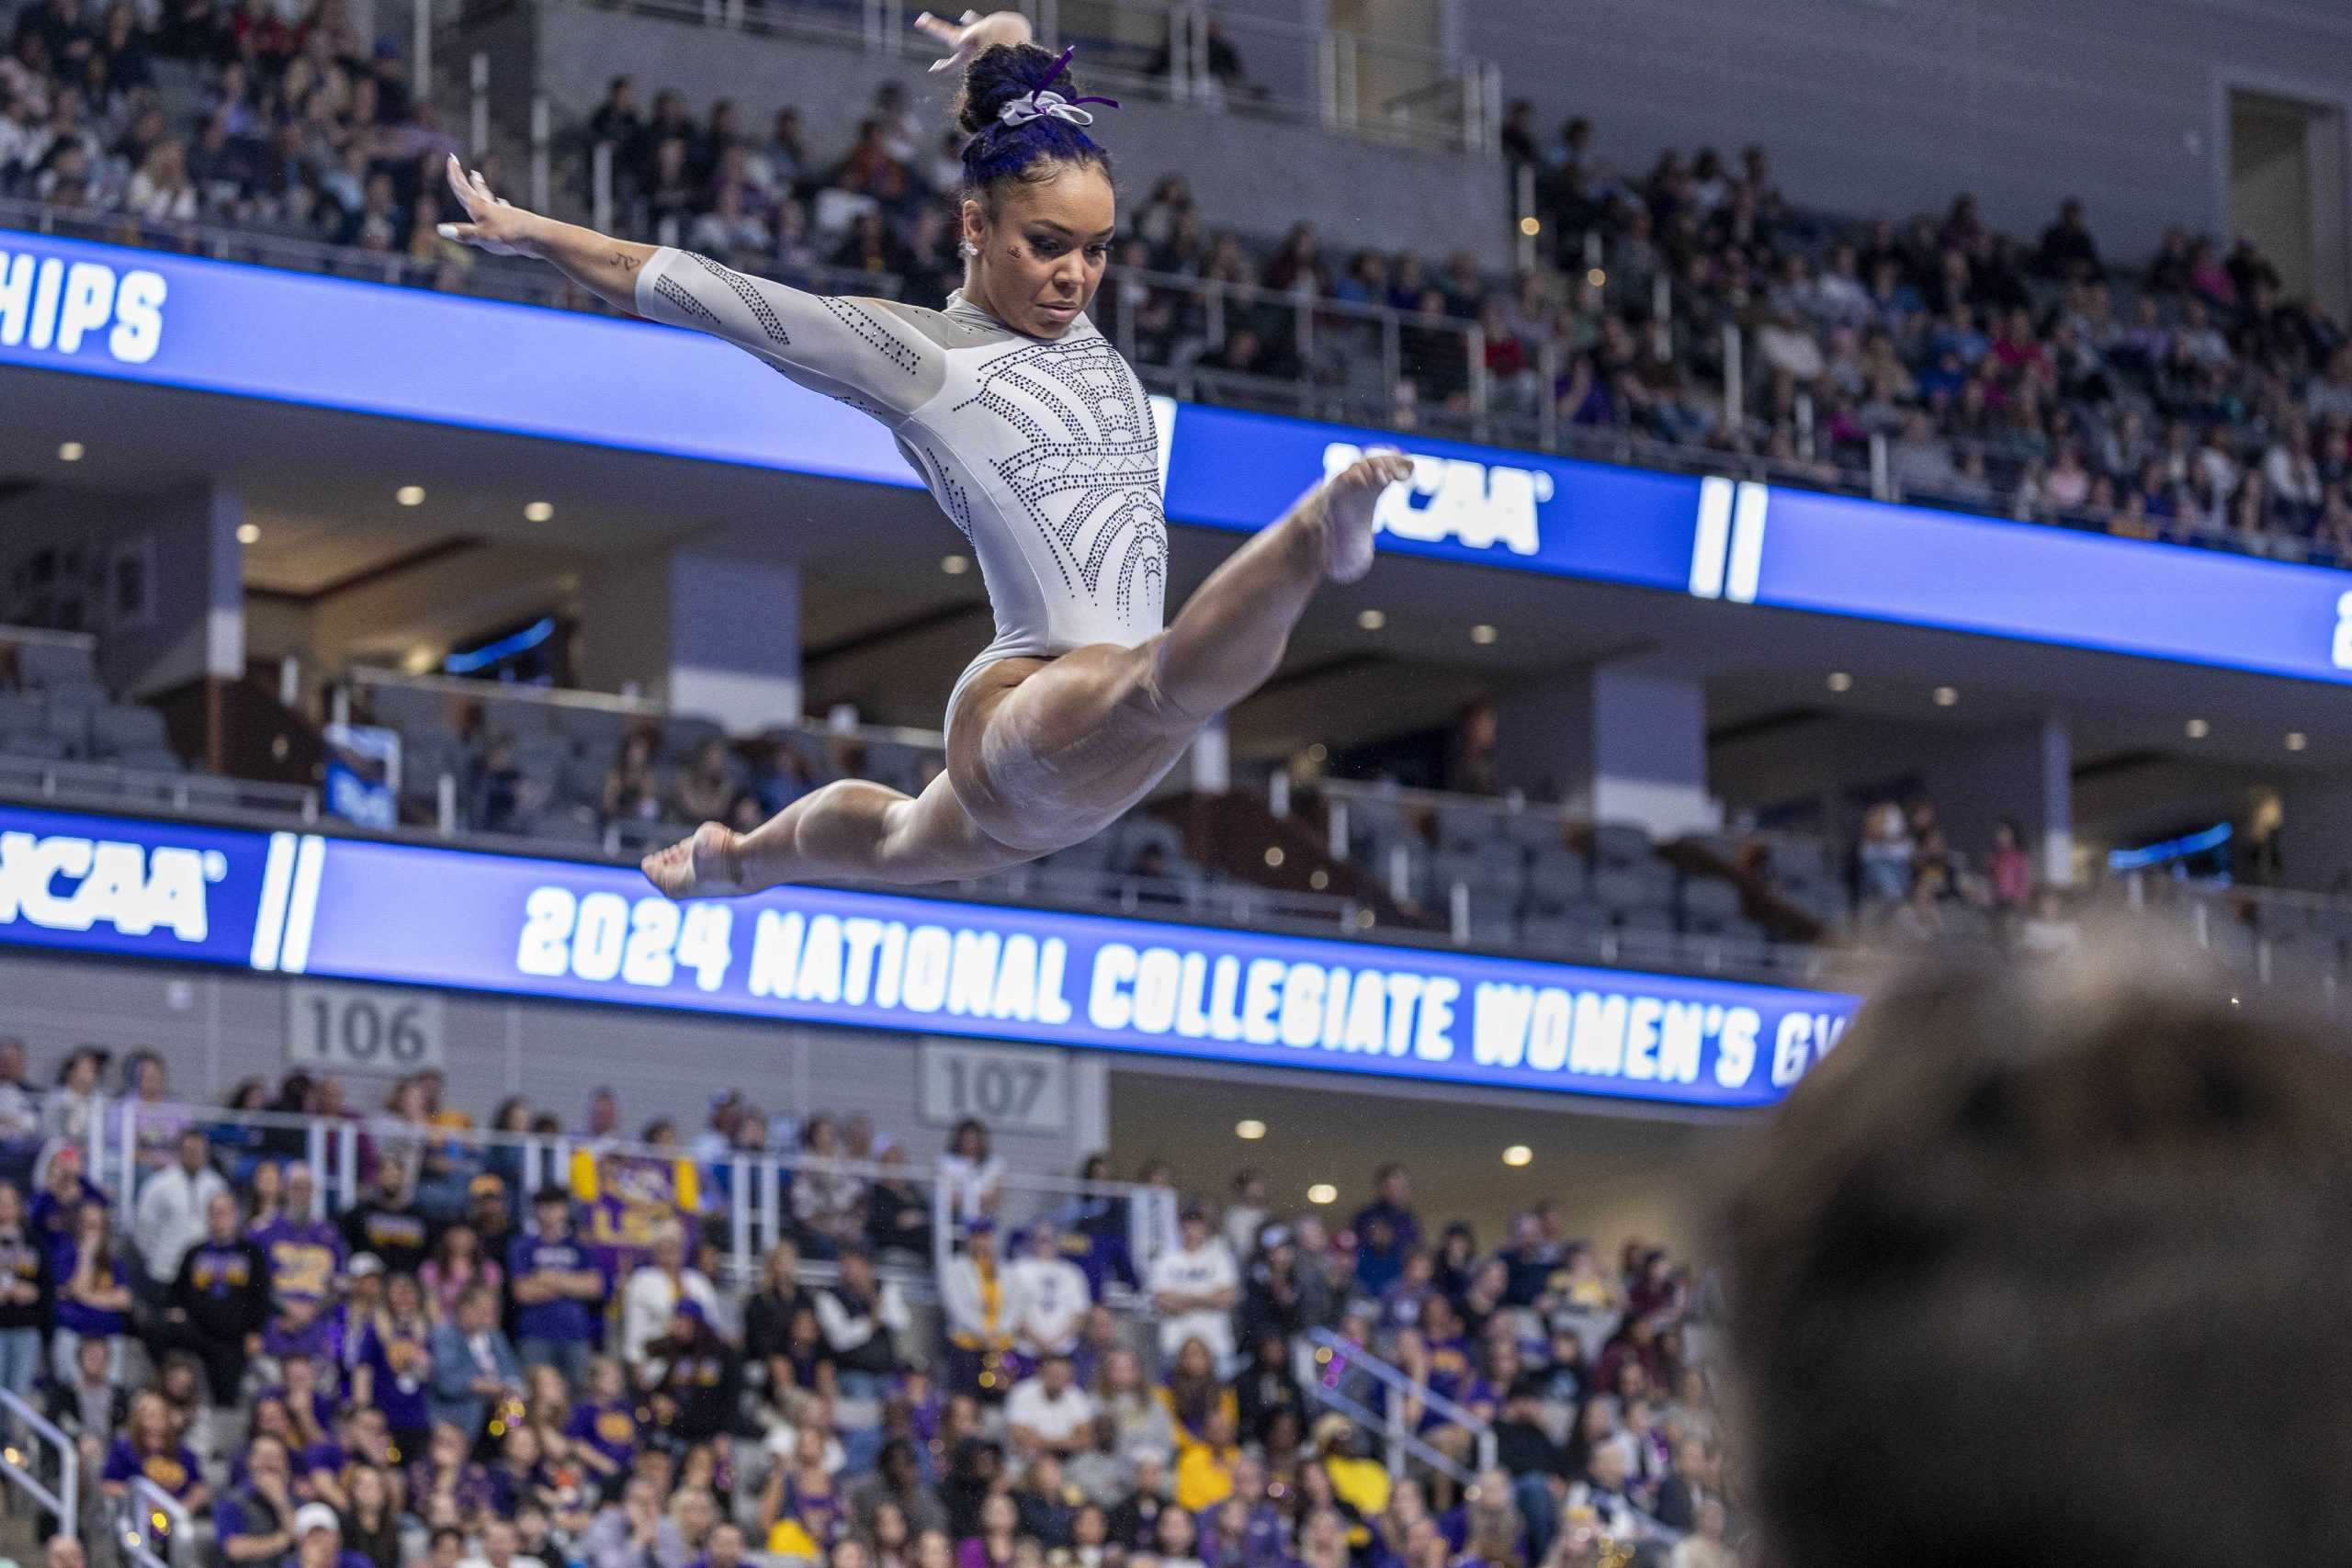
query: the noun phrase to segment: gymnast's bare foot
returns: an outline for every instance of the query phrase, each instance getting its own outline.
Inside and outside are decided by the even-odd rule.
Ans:
[[[1363,578],[1371,569],[1374,555],[1376,505],[1389,485],[1411,479],[1413,460],[1394,450],[1374,450],[1328,479],[1306,500],[1302,509],[1310,517],[1319,510],[1326,540],[1328,577],[1334,581],[1350,584]]]
[[[642,859],[641,869],[657,888],[673,899],[740,896],[759,890],[744,884],[740,846],[741,836],[718,822],[706,822],[689,838]]]

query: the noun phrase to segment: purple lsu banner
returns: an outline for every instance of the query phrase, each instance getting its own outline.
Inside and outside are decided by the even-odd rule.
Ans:
[[[12,944],[492,993],[1184,1056],[1264,1066],[1382,1075],[1430,1083],[1559,1091],[1688,1106],[1749,1108],[1770,1104],[1836,1044],[1859,1000],[1846,994],[871,892],[796,886],[748,899],[677,904],[653,893],[631,869],[376,840],[230,829],[0,807],[0,948]]]

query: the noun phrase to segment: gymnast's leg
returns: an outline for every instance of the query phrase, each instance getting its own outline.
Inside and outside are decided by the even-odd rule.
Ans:
[[[741,894],[787,883],[819,880],[850,880],[916,885],[982,875],[1035,857],[1001,845],[978,829],[958,801],[944,772],[916,797],[863,779],[836,781],[797,800],[754,831],[741,835],[718,823],[705,823],[692,837],[644,859],[643,871],[661,891],[679,898]]]
[[[1373,563],[1375,503],[1389,485],[1411,477],[1411,461],[1396,452],[1374,452],[1311,490],[1275,525],[1260,532],[1216,570],[1191,597],[1156,644],[1152,679],[1159,696],[1197,726],[1248,696],[1274,672],[1294,627],[1317,587],[1328,577],[1346,583],[1361,578]]]
[[[1102,644],[1049,661],[1001,660],[967,692],[951,719],[949,767],[916,798],[865,781],[841,781],[804,797],[749,835],[713,823],[642,863],[647,877],[672,897],[724,896],[803,880],[851,879],[912,885],[979,876],[1088,839],[1139,800],[1170,769],[1204,723],[1253,692],[1277,667],[1295,625],[1321,581],[1359,579],[1372,563],[1374,506],[1386,486],[1410,477],[1410,461],[1396,453],[1374,453],[1325,481],[1217,568],[1161,635],[1134,649]]]

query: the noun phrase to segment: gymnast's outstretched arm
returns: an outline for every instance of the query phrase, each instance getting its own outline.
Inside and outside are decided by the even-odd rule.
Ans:
[[[763,358],[797,381],[885,417],[910,412],[937,393],[945,377],[944,354],[930,337],[898,319],[899,307],[885,301],[820,296],[737,272],[695,253],[623,241],[523,210],[494,196],[479,173],[467,174],[452,156],[447,170],[450,186],[466,209],[468,222],[441,225],[443,235],[495,254],[542,259],[608,304],[657,321],[717,335]]]

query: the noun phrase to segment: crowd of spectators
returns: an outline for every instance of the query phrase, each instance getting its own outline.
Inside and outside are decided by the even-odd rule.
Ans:
[[[2352,352],[2338,325],[2283,294],[2278,271],[2249,241],[2224,249],[2181,230],[2129,272],[2103,256],[2081,203],[2068,202],[2035,243],[1995,231],[1964,194],[1939,215],[1853,222],[1798,210],[1779,190],[1765,151],[1667,152],[1638,176],[1599,156],[1590,122],[1573,118],[1547,141],[1521,103],[1503,129],[1507,158],[1533,175],[1541,265],[1507,281],[1487,276],[1466,252],[1438,262],[1403,250],[1329,251],[1306,223],[1276,239],[1212,230],[1175,175],[1133,203],[1105,306],[1145,363],[1209,372],[1197,396],[1302,378],[1370,397],[1356,412],[1405,426],[1469,412],[1476,367],[1497,414],[1525,415],[1548,400],[1564,426],[1770,459],[1789,479],[1832,484],[1868,469],[1872,439],[1885,441],[1890,481],[1905,495],[2129,533],[2352,559]],[[0,69],[0,192],[166,226],[203,219],[409,257],[414,276],[458,288],[470,261],[439,238],[438,159],[454,146],[392,46],[356,39],[337,0],[21,0]],[[786,106],[760,122],[727,99],[694,114],[675,89],[643,104],[626,75],[572,136],[573,204],[585,205],[589,147],[610,149],[617,227],[814,285],[937,299],[961,279],[952,208],[960,149],[892,83],[878,89],[844,151]],[[202,102],[174,125],[156,84],[159,62],[193,65]],[[1392,380],[1374,330],[1334,308],[1355,304],[1401,311]],[[1724,328],[1744,336],[1744,401],[1725,407]],[[1152,286],[1143,271],[1220,283],[1233,290],[1215,312],[1196,290]]]
[[[1667,152],[1636,176],[1598,154],[1591,123],[1575,118],[1546,141],[1521,103],[1504,124],[1506,157],[1533,174],[1542,265],[1505,282],[1485,275],[1467,253],[1436,262],[1407,251],[1328,251],[1309,224],[1276,240],[1211,230],[1174,175],[1134,205],[1114,258],[1123,267],[1254,288],[1210,312],[1199,293],[1115,277],[1106,301],[1146,363],[1214,372],[1197,393],[1290,378],[1339,385],[1383,364],[1374,334],[1330,308],[1377,304],[1402,313],[1395,378],[1371,389],[1374,413],[1402,426],[1469,410],[1476,347],[1493,409],[1509,416],[1551,401],[1562,424],[1771,459],[1789,479],[1830,483],[1868,469],[1872,438],[1886,442],[1891,481],[1906,495],[2124,532],[2352,559],[2352,352],[2338,325],[2283,295],[2278,271],[2247,240],[2225,250],[2181,230],[2129,273],[2103,256],[2081,203],[2069,201],[2035,243],[1996,231],[1964,194],[1939,215],[1855,223],[1800,211],[1781,194],[1765,151]],[[461,287],[469,258],[439,239],[438,159],[454,146],[392,46],[356,39],[337,0],[21,0],[0,69],[0,192],[167,225],[202,219],[403,255],[440,286]],[[886,83],[842,148],[808,135],[789,106],[759,123],[727,99],[693,114],[674,89],[644,105],[624,75],[573,137],[582,205],[591,145],[610,148],[619,227],[819,286],[937,299],[961,279],[950,196],[961,179],[957,143]],[[202,102],[175,126],[155,84],[160,61],[195,66]],[[1744,405],[1725,407],[1724,327],[1743,330]]]
[[[1852,879],[1859,933],[1914,947],[1949,939],[1992,939],[2030,956],[2051,956],[2078,948],[2082,934],[2061,892],[2040,877],[2023,831],[2014,821],[1999,821],[1982,857],[1974,859],[1952,845],[1931,800],[1921,797],[1905,806],[1891,800],[1877,802],[1867,810],[1853,852]]]
[[[750,1556],[857,1568],[1530,1568],[1643,1560],[1703,1568],[1732,1562],[1709,1378],[1685,1338],[1702,1284],[1640,1242],[1604,1259],[1549,1201],[1520,1216],[1500,1247],[1482,1248],[1467,1224],[1424,1228],[1404,1168],[1386,1165],[1344,1227],[1317,1208],[1284,1213],[1245,1170],[1220,1210],[1173,1190],[1159,1161],[1138,1173],[1146,1199],[1091,1197],[1033,1213],[1005,1201],[1006,1168],[978,1122],[962,1124],[933,1165],[955,1233],[944,1273],[932,1267],[933,1190],[907,1178],[906,1151],[860,1118],[770,1119],[729,1091],[691,1143],[661,1120],[623,1144],[620,1104],[604,1089],[572,1127],[515,1098],[496,1109],[489,1130],[566,1138],[572,1167],[526,1192],[516,1145],[481,1136],[429,1071],[398,1082],[380,1112],[359,1111],[324,1075],[241,1086],[230,1105],[354,1124],[366,1180],[347,1207],[303,1160],[304,1124],[209,1113],[173,1101],[163,1059],[140,1052],[110,1086],[104,1052],[76,1049],[37,1090],[21,1041],[0,1036],[0,1387],[40,1403],[81,1450],[104,1512],[142,1477],[194,1517],[214,1563],[368,1568],[731,1568]],[[730,1279],[722,1247],[735,1155],[801,1154],[783,1177],[790,1224],[750,1280]],[[1392,1473],[1367,1432],[1309,1395],[1309,1381],[1397,1420],[1445,1461]],[[140,1106],[124,1169],[102,1190],[81,1162],[107,1088]],[[1392,1396],[1366,1368],[1376,1355],[1407,1374]]]
[[[1547,143],[1521,104],[1506,129],[1508,156],[1534,175],[1536,211],[1559,276],[1582,277],[1583,306],[1503,317],[1521,357],[1547,334],[1563,345],[1566,368],[1555,388],[1564,419],[1780,459],[1796,478],[1867,470],[1871,438],[1887,441],[1893,485],[1906,495],[2143,536],[2207,543],[2226,528],[2243,548],[2352,560],[2352,353],[2340,324],[2284,294],[2278,270],[2247,238],[2225,249],[2183,229],[2166,233],[2156,255],[2122,267],[2102,254],[2082,202],[2068,199],[2035,242],[1997,231],[1962,193],[1942,213],[1860,221],[1797,212],[1776,186],[1766,152],[1749,146],[1735,164],[1713,150],[1665,152],[1645,175],[1628,175],[1597,153],[1592,124],[1576,118]],[[1747,398],[1738,409],[1724,405],[1724,328],[1743,330]],[[1661,280],[1670,324],[1651,320]]]
[[[409,257],[445,286],[457,287],[468,264],[463,251],[438,239],[442,157],[458,145],[441,130],[428,95],[417,96],[397,47],[357,38],[339,0],[19,0],[6,27],[7,57],[0,62],[0,195],[119,216],[132,231],[143,227],[167,243],[178,227],[202,221]]]

